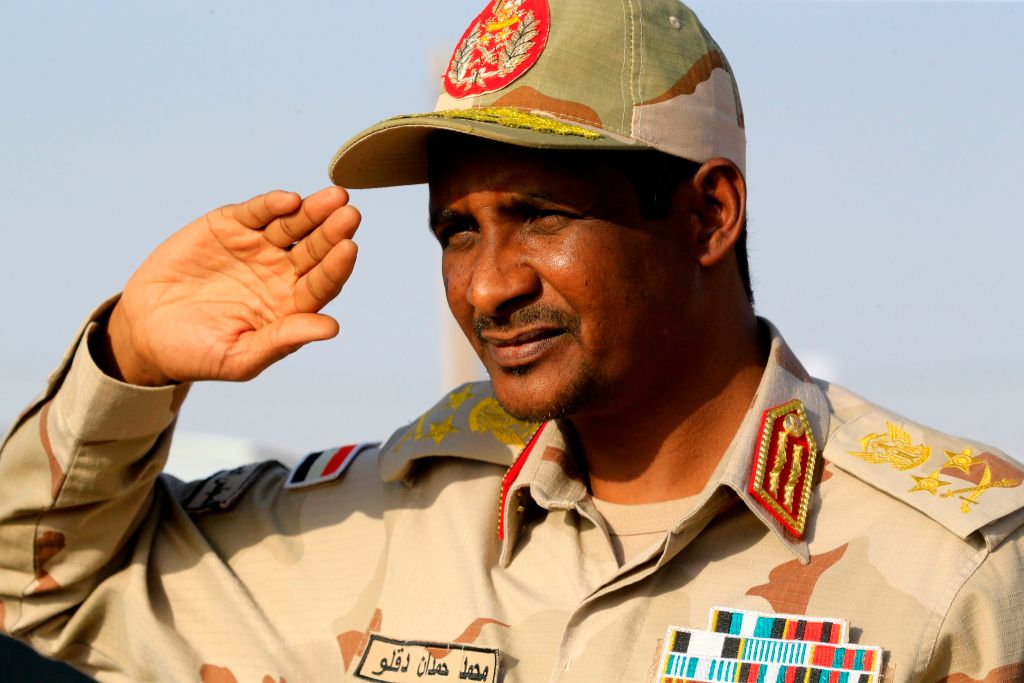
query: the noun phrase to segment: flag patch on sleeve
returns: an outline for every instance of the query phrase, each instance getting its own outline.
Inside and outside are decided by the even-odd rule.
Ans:
[[[308,455],[293,468],[285,482],[284,488],[288,489],[303,488],[338,479],[342,475],[361,452],[379,444],[373,443],[364,443],[345,446],[312,453]]]

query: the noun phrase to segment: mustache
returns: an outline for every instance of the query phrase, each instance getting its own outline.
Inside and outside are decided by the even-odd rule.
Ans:
[[[547,305],[537,304],[518,309],[507,315],[498,317],[488,316],[476,316],[473,321],[473,329],[474,337],[481,346],[487,343],[482,334],[489,331],[503,331],[538,325],[560,329],[571,335],[578,337],[580,329],[580,319],[575,315],[562,309]]]

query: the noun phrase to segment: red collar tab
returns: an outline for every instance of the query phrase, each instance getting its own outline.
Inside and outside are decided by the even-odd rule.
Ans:
[[[504,476],[502,482],[498,521],[498,540],[505,540],[505,515],[508,496],[512,485],[518,476],[530,454],[548,422],[540,424],[530,440],[510,467]]]
[[[812,492],[817,455],[817,446],[802,403],[795,399],[782,405],[766,410],[763,415],[760,435],[755,445],[749,487],[750,494],[798,540],[803,537]]]
[[[444,89],[451,97],[460,98],[497,91],[512,83],[532,67],[545,47],[550,26],[550,16],[547,0],[492,0],[473,21],[460,38],[443,76]]]

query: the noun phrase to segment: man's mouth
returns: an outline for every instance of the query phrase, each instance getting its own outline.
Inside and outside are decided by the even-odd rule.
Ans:
[[[484,344],[485,353],[501,368],[514,368],[526,366],[537,361],[567,333],[565,329],[554,327],[532,327],[527,329],[520,329],[501,332],[494,330],[481,334],[479,338]]]

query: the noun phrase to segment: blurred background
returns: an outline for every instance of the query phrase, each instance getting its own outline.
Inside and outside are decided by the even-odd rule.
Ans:
[[[1024,4],[972,2],[791,2],[695,0],[691,4],[727,53],[739,81],[747,121],[751,256],[758,312],[774,321],[811,370],[906,416],[947,432],[971,436],[1021,458],[1024,453],[1024,308],[1020,266],[1024,235],[1018,202],[1024,170],[1024,133],[1021,129]],[[342,141],[381,118],[431,109],[450,51],[483,0],[396,3],[227,1],[158,3],[1,0],[0,5],[0,192],[4,256],[0,287],[5,318],[0,339],[0,423],[6,426],[41,388],[84,315],[121,286],[143,257],[170,233],[211,208],[278,187],[307,194],[327,184],[326,164]],[[341,336],[291,356],[250,383],[197,385],[184,408],[169,469],[187,479],[264,456],[290,461],[303,454],[348,442],[382,439],[434,402],[452,377],[441,352],[451,338],[441,298],[438,249],[426,229],[426,191],[418,187],[353,192],[364,217],[357,270],[340,298],[327,309],[342,322]],[[11,650],[0,646],[0,673],[10,670]]]

